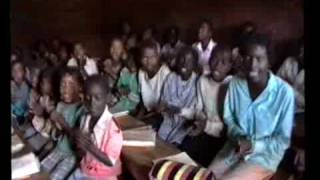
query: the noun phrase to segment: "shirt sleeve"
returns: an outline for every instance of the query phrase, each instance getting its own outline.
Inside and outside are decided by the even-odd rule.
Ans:
[[[284,98],[282,107],[283,107],[279,117],[278,124],[272,135],[268,137],[256,140],[252,140],[253,147],[253,153],[269,152],[273,155],[277,157],[282,158],[283,155],[286,149],[289,147],[290,143],[291,136],[293,124],[294,112],[295,103],[294,100],[294,93],[292,89],[290,87],[290,90],[285,93],[285,97]]]
[[[113,164],[115,164],[117,160],[121,159],[120,158],[121,151],[123,142],[123,136],[121,131],[114,122],[111,122],[106,146],[104,147],[103,151],[109,158]]]
[[[236,120],[234,114],[235,108],[235,101],[238,100],[239,97],[235,97],[235,95],[233,92],[235,88],[234,81],[231,81],[229,87],[227,91],[226,98],[224,104],[224,111],[223,115],[224,121],[227,126],[227,133],[229,137],[230,138],[234,140],[238,140],[240,137],[245,135],[245,134],[236,123],[237,119]]]

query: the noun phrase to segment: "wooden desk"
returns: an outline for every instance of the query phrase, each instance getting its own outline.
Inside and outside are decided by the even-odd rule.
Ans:
[[[123,147],[122,152],[122,162],[124,166],[130,173],[135,179],[141,180],[148,179],[148,174],[151,169],[153,164],[153,160],[167,156],[176,154],[180,152],[176,147],[163,141],[157,137],[156,142],[156,146],[152,147]],[[129,116],[117,117],[117,122],[122,130],[141,126],[146,124],[138,120],[133,117]]]

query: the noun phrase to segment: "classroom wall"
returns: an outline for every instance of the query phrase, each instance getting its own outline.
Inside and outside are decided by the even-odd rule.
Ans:
[[[62,37],[71,41],[82,41],[86,43],[92,55],[97,56],[105,55],[108,44],[108,40],[116,28],[117,23],[122,19],[128,19],[136,31],[140,31],[149,23],[155,23],[161,32],[167,25],[176,24],[183,29],[182,36],[187,42],[191,42],[195,40],[197,36],[197,26],[201,18],[205,17],[211,19],[214,25],[214,38],[218,41],[230,42],[232,32],[235,27],[248,20],[256,22],[260,32],[270,35],[273,41],[278,46],[277,51],[284,53],[286,44],[292,40],[300,37],[304,33],[303,20],[303,9],[301,0],[243,0],[239,1],[229,0],[134,0],[69,0],[65,1],[53,0],[30,0],[26,1],[18,0],[11,0],[11,38],[12,46],[28,46],[38,38],[43,38]]]

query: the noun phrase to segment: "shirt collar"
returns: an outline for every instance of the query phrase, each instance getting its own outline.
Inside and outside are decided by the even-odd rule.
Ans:
[[[267,73],[269,74],[269,78],[267,84],[267,86],[265,88],[258,96],[253,102],[257,102],[261,100],[260,99],[265,97],[267,95],[265,94],[274,93],[276,91],[277,87],[277,83],[275,75],[270,71]],[[247,96],[251,98],[249,90],[249,88],[247,80],[244,80],[245,83],[242,85],[246,86],[244,88],[246,92]]]
[[[211,51],[216,45],[216,41],[215,43],[212,38],[211,38],[208,45],[206,49],[204,51],[202,48],[201,42],[198,42],[197,48],[201,51],[204,52],[205,51],[209,51],[207,50]]]

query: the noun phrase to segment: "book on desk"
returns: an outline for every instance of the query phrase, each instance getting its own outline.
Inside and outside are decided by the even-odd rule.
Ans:
[[[155,146],[156,140],[156,133],[152,128],[151,126],[147,125],[145,126],[143,126],[135,128],[128,129],[123,131],[123,138],[124,136],[123,146],[127,146],[144,147],[149,147]]]
[[[11,150],[12,154],[11,165],[11,173],[12,179],[19,179],[24,178],[36,173],[40,172],[40,164],[38,159],[33,152],[25,150],[26,146],[17,134],[12,134]]]

